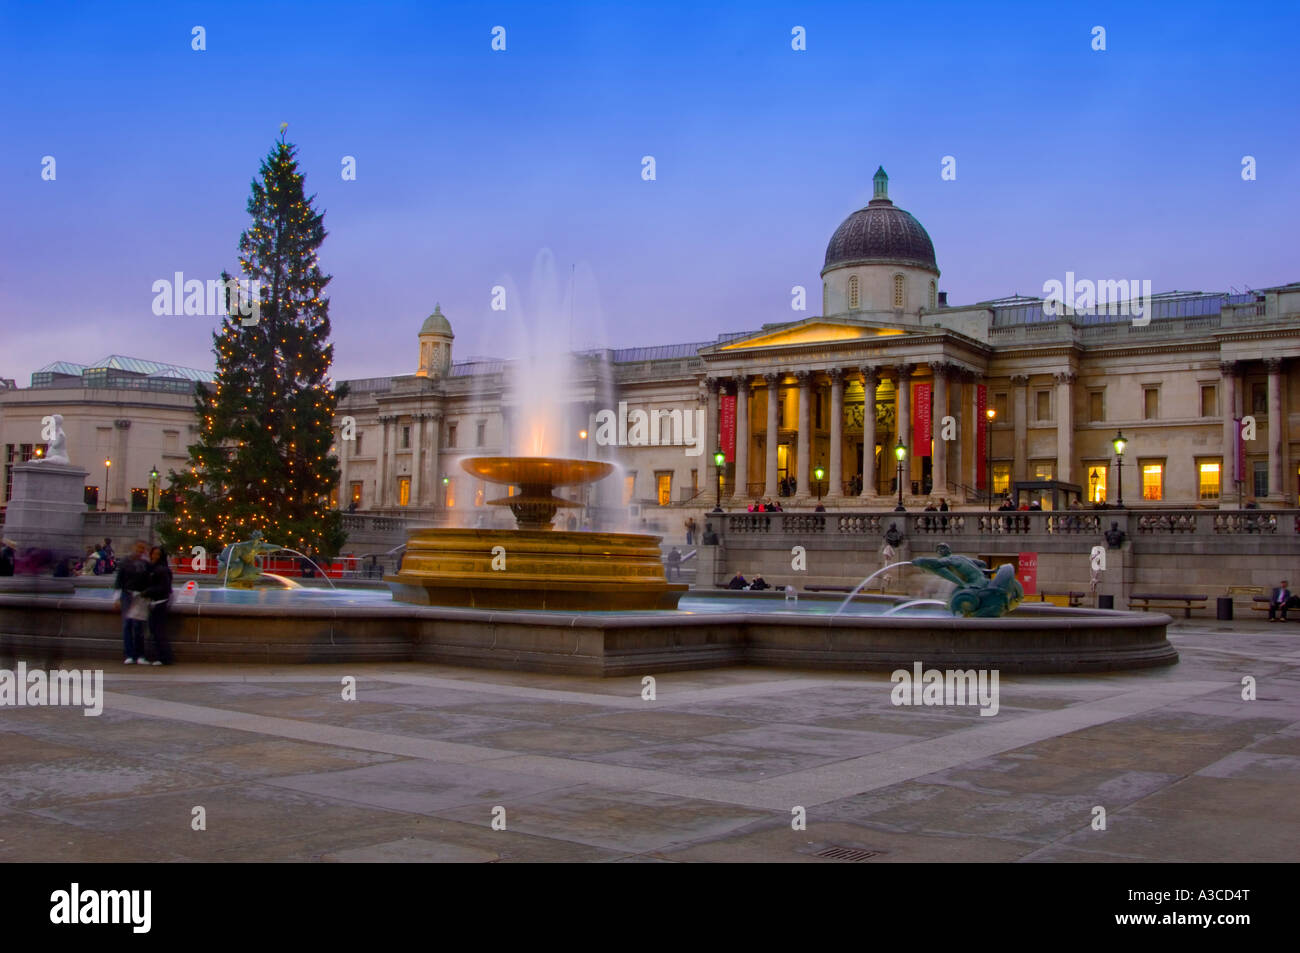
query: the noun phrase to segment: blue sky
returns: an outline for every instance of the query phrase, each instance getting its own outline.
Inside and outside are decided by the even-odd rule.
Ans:
[[[0,216],[0,374],[25,384],[32,370],[55,359],[87,362],[113,352],[209,368],[211,318],[154,316],[152,282],[178,272],[205,279],[234,266],[250,181],[285,121],[330,234],[320,256],[329,274],[337,379],[413,372],[416,329],[438,301],[455,326],[455,356],[515,354],[510,317],[490,310],[491,286],[504,283],[530,323],[581,346],[624,346],[696,340],[790,318],[790,286],[805,285],[815,314],[826,242],[843,217],[868,199],[877,164],[889,171],[891,197],[927,226],[952,303],[1041,291],[1044,280],[1065,276],[1150,278],[1154,290],[1222,290],[1297,281],[1300,80],[1294,53],[1300,3],[893,3],[696,5],[324,3],[8,3],[0,7]],[[546,251],[572,302],[544,292],[533,276]],[[942,156],[957,158],[957,180],[940,181]],[[1257,158],[1258,180],[1241,180],[1242,156]],[[807,28],[807,51],[790,50],[793,26]],[[341,179],[342,156],[356,156],[357,181]],[[657,180],[642,181],[641,156],[655,156]],[[506,27],[506,51],[491,51],[491,29]],[[207,50],[191,50],[192,26],[205,27]],[[1090,49],[1094,25],[1106,27],[1106,51]],[[44,155],[56,157],[57,179],[41,180]]]

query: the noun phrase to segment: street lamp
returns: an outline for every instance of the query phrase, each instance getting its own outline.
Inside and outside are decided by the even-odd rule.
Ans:
[[[825,469],[819,465],[814,470],[814,478],[817,484],[817,498],[818,504],[820,504],[821,496],[821,482],[824,478],[826,473]]]
[[[986,411],[987,426],[986,431],[986,477],[987,511],[992,512],[993,481],[991,467],[991,430],[996,414],[996,409],[989,407]]]
[[[894,449],[895,455],[897,459],[897,476],[896,480],[898,488],[898,504],[895,509],[895,512],[907,512],[903,503],[903,485],[904,463],[907,451],[900,437],[898,442]]]
[[[1112,445],[1116,454],[1117,484],[1118,495],[1117,502],[1117,508],[1123,509],[1124,505],[1122,491],[1123,486],[1122,477],[1123,456],[1128,442],[1120,430],[1112,441]]]
[[[109,470],[112,462],[110,458],[105,458],[104,462],[105,470],[104,503],[103,510],[107,511],[108,507],[109,485]]]
[[[719,448],[713,456],[717,473],[716,486],[717,493],[715,507],[712,512],[720,514],[723,513],[720,503],[721,488],[723,476],[723,470],[725,463],[725,453]]]

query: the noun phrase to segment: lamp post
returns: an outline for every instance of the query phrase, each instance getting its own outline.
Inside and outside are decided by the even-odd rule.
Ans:
[[[713,457],[716,469],[716,498],[715,507],[711,512],[719,514],[723,513],[720,503],[722,479],[723,479],[723,469],[725,465],[725,454],[720,448],[714,452]]]
[[[158,509],[158,495],[159,472],[156,465],[151,469],[149,476],[150,480],[149,487],[149,491],[148,510],[153,511]]]
[[[821,481],[824,479],[826,471],[822,466],[818,465],[814,470],[814,478],[817,484],[817,501],[820,505],[821,497]]]
[[[1123,456],[1126,448],[1127,440],[1120,430],[1112,442],[1116,456],[1117,486],[1118,495],[1117,500],[1117,508],[1124,509],[1122,476]]]
[[[993,423],[996,416],[996,409],[989,407],[986,411],[987,426],[986,431],[986,473],[987,511],[992,512],[993,483],[991,467],[991,432]]]
[[[896,481],[898,488],[898,503],[894,511],[901,513],[906,511],[903,501],[903,488],[904,462],[907,451],[900,437],[898,442],[894,449],[895,455],[897,459],[897,476]]]
[[[109,487],[109,473],[112,462],[110,458],[105,458],[104,462],[105,470],[104,503],[103,509],[106,513],[108,509]]]

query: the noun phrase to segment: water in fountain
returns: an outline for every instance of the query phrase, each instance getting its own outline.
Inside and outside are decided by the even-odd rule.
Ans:
[[[263,541],[268,545],[276,546],[276,551],[289,552],[306,559],[321,574],[332,589],[336,588],[327,573],[310,557],[303,553],[292,548]],[[231,559],[229,557],[226,562],[222,588],[229,589],[228,580]],[[273,573],[262,572],[261,575],[284,580],[286,578]],[[251,539],[230,544],[232,547],[255,541]]]
[[[845,598],[834,614],[840,614],[851,603],[854,598],[871,580],[895,567],[910,565],[910,561],[905,560],[893,563],[882,568],[874,572],[859,583]]]
[[[946,602],[940,600],[926,599],[915,599],[894,606],[882,613],[886,616],[891,616],[896,614],[909,607],[920,605],[935,605],[943,607],[947,606]]]

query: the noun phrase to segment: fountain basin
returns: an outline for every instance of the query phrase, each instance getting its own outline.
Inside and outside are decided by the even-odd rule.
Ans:
[[[178,663],[255,661],[260,663],[410,661],[597,676],[627,676],[741,664],[842,671],[891,671],[922,662],[926,667],[996,669],[1004,673],[1071,673],[1115,671],[1173,664],[1179,659],[1166,637],[1167,615],[1027,605],[1000,619],[880,615],[898,599],[875,599],[835,616],[839,598],[802,594],[797,606],[788,606],[781,594],[693,591],[676,611],[509,611],[415,605],[392,601],[385,592],[356,590],[223,593],[217,602],[201,589],[199,602],[173,606],[171,639]],[[37,653],[37,657],[93,657],[121,661],[121,622],[107,589],[64,594],[0,594],[0,658],[9,651]]]

